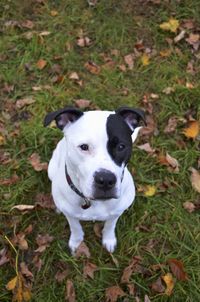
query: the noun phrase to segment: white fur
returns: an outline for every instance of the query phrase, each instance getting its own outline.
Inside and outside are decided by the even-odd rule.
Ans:
[[[109,155],[106,148],[107,137],[106,128],[106,123],[107,117],[113,112],[99,111],[91,111],[86,113],[74,123],[64,128],[64,137],[57,145],[49,164],[48,171],[48,175],[52,182],[52,193],[56,206],[67,218],[71,231],[69,242],[69,247],[73,253],[84,238],[84,234],[81,226],[79,220],[92,220],[105,221],[102,240],[103,244],[109,252],[113,252],[116,245],[115,227],[119,216],[133,203],[135,196],[135,189],[132,177],[127,168],[125,168],[123,180],[121,181],[122,172],[124,167],[120,167],[116,165]],[[68,185],[65,175],[65,163],[67,166],[68,172],[75,186],[88,198],[92,198],[92,192],[93,174],[100,169],[107,169],[116,175],[117,179],[117,187],[118,199],[100,200],[95,200],[91,201],[91,206],[87,209],[82,209],[83,200]],[[81,144],[88,144],[90,148],[89,152],[82,152],[78,146]],[[139,129],[137,129],[134,139],[135,140]]]

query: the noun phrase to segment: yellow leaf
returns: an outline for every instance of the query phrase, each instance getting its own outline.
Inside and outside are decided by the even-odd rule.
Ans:
[[[200,175],[198,171],[196,169],[192,168],[191,167],[191,172],[192,172],[191,176],[191,180],[192,186],[196,191],[200,193]]]
[[[141,61],[144,66],[145,66],[149,65],[150,61],[150,60],[149,56],[145,53],[144,53],[141,58]]]
[[[162,276],[162,278],[166,284],[167,287],[165,291],[165,294],[169,296],[171,295],[174,287],[174,283],[173,278],[171,273],[167,273],[166,275]]]
[[[168,22],[163,22],[165,23],[160,24],[160,28],[167,31],[170,31],[175,33],[177,30],[179,26],[179,21],[173,18],[170,18]]]
[[[16,287],[18,279],[18,276],[15,276],[13,279],[8,282],[6,286],[7,290],[12,290]]]
[[[187,127],[183,130],[183,134],[188,138],[196,138],[198,136],[199,132],[199,122],[197,121],[191,121],[188,127]]]
[[[23,297],[24,301],[30,301],[31,297],[31,293],[29,289],[27,289],[27,288],[23,290]]]
[[[54,10],[51,10],[50,14],[52,15],[50,16],[54,16],[53,17],[58,15],[58,11]]]
[[[155,195],[156,191],[156,187],[154,186],[148,185],[146,188],[144,195],[147,197],[151,197]]]
[[[0,137],[0,146],[5,144],[5,139],[1,134]]]
[[[172,52],[171,49],[164,49],[160,51],[160,56],[163,57],[169,57],[170,56]]]

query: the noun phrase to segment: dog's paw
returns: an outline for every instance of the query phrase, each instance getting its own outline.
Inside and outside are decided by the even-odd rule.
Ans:
[[[112,237],[114,238],[106,238],[108,239],[103,238],[103,242],[102,240],[103,245],[107,250],[108,252],[113,253],[115,249],[117,244],[117,240],[116,237]]]
[[[83,239],[79,240],[81,239],[76,239],[70,238],[69,242],[68,243],[70,250],[72,255],[75,255],[76,251]]]

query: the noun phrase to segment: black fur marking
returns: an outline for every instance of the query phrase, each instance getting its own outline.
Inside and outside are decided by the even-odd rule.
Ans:
[[[108,136],[107,149],[111,157],[117,165],[121,166],[123,162],[124,163],[127,164],[131,156],[132,146],[132,141],[131,136],[132,132],[131,130],[126,123],[121,115],[117,114],[112,114],[108,116],[107,121],[106,128]],[[122,145],[125,147],[121,148],[121,146]]]
[[[53,120],[56,120],[57,127],[62,130],[68,122],[73,122],[75,121],[83,115],[83,112],[75,108],[71,107],[66,107],[64,108],[54,112],[48,113],[45,117],[44,121],[44,125],[45,127],[49,125]]]

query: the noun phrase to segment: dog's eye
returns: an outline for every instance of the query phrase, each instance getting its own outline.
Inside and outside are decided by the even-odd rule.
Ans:
[[[88,151],[89,150],[89,146],[87,144],[83,144],[79,146],[82,151]]]
[[[117,149],[119,152],[124,150],[126,146],[122,143],[120,143],[117,147]]]

